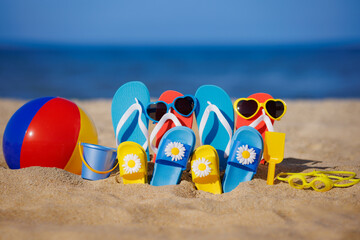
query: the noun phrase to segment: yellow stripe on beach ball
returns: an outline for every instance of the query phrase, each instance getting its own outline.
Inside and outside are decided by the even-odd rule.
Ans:
[[[92,121],[84,111],[79,107],[80,117],[80,129],[78,139],[78,143],[79,141],[81,142],[93,144],[98,144],[98,137],[96,129],[94,124]],[[66,166],[64,169],[75,174],[81,175],[82,166],[82,162],[81,158],[79,154],[79,146],[77,143],[76,145],[73,152],[71,157]]]

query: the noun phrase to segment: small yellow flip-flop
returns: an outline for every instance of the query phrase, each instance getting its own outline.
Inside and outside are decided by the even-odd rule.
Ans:
[[[136,143],[131,141],[127,141],[122,143],[118,146],[117,153],[119,163],[120,175],[123,179],[123,184],[143,184],[147,183],[147,155],[143,147]]]
[[[220,180],[219,165],[219,158],[217,152],[214,147],[208,145],[204,145],[197,148],[194,152],[192,156],[191,163],[191,167],[192,179],[197,189],[215,194],[222,194],[222,188]]]

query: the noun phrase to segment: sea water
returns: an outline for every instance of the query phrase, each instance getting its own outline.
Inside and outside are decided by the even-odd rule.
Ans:
[[[166,90],[175,90],[185,94],[194,94],[199,86],[206,84],[212,84],[220,86],[232,97],[246,97],[253,93],[260,92],[268,92],[276,98],[296,99],[301,98],[360,98],[360,48],[304,48],[292,47],[288,48],[200,47],[109,47],[105,48],[81,47],[56,47],[58,48],[20,49],[0,48],[0,97],[6,97],[30,99],[45,96],[57,96],[82,99],[93,98],[111,98],[120,86],[129,81],[141,81],[146,84],[152,97],[157,97]]]

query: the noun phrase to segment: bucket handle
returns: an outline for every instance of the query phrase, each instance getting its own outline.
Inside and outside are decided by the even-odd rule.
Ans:
[[[86,165],[86,167],[90,169],[92,171],[99,174],[106,174],[111,172],[118,166],[119,162],[117,162],[117,163],[112,169],[105,171],[99,171],[95,169],[92,168],[86,161],[83,156],[83,154],[81,146],[81,142],[79,140],[78,146],[79,144],[79,150],[82,162]]]

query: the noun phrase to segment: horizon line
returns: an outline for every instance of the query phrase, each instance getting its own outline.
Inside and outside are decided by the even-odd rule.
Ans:
[[[188,44],[190,43],[175,44],[169,43],[165,44],[157,43],[150,43],[146,44],[142,43],[103,44],[84,44],[80,43],[42,42],[18,41],[14,41],[0,42],[0,50],[8,50],[45,49],[95,49],[103,50],[108,49],[139,48],[137,49],[156,48],[160,49],[175,48],[234,48],[255,49],[253,48],[262,49],[271,49],[306,48],[304,49],[311,48],[323,49],[332,48],[360,48],[360,40],[345,40],[343,41],[331,41],[307,42],[285,43],[237,43],[239,44],[221,43],[212,44],[206,43],[196,43]]]

